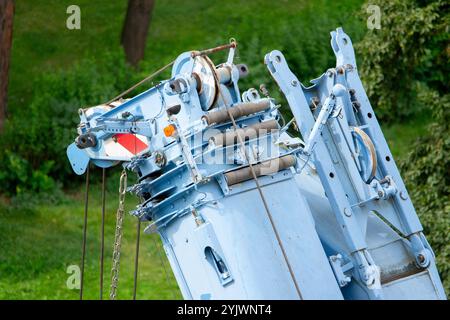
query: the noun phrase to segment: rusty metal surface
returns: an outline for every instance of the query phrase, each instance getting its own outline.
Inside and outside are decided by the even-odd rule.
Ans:
[[[236,48],[237,46],[237,44],[234,40],[233,42],[223,45],[208,49],[197,51],[192,51],[191,56],[192,54],[192,57],[209,55],[210,54],[220,51],[226,50],[232,48]]]

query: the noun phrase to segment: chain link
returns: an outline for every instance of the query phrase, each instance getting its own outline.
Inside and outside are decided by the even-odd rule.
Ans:
[[[115,233],[115,239],[114,246],[112,263],[111,278],[110,299],[115,301],[116,297],[119,278],[120,256],[122,236],[123,232],[122,228],[124,213],[124,205],[125,197],[127,186],[127,174],[125,168],[120,176],[119,195],[119,204],[117,212],[116,226]]]

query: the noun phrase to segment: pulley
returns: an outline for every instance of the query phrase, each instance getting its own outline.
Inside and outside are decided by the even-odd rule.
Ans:
[[[376,150],[374,145],[370,137],[361,129],[357,127],[354,127],[352,133],[353,138],[355,145],[355,147],[358,157],[357,161],[359,161],[359,172],[362,178],[366,183],[370,183],[375,176],[377,169],[377,161]]]
[[[209,66],[213,66],[213,64],[209,57],[205,56],[198,56],[194,59],[196,60],[194,65],[193,74],[199,77],[198,89],[200,102],[202,109],[207,110],[211,109],[215,102],[217,98],[217,92],[218,90],[214,78],[214,74],[215,70],[211,70],[213,69]]]
[[[179,74],[191,74],[197,84],[196,88],[198,93],[201,106],[203,110],[209,110],[216,103],[218,92],[218,88],[215,79],[215,75],[216,71],[213,63],[208,56],[199,55],[192,57],[191,53],[184,53],[175,62],[172,72],[172,76]]]

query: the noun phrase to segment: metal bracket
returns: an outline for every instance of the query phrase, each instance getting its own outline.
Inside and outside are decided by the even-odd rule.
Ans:
[[[113,119],[103,120],[97,120],[97,126],[90,129],[91,132],[103,131],[107,133],[115,134],[120,133],[130,133],[142,135],[150,138],[153,134],[151,122],[150,120],[138,121],[134,121],[118,119]]]
[[[367,248],[363,234],[353,213],[351,207],[349,200],[346,196],[343,186],[336,172],[331,155],[327,148],[324,140],[319,133],[316,137],[312,132],[316,122],[311,112],[300,82],[289,68],[283,54],[279,51],[275,50],[265,56],[265,62],[269,71],[286,97],[302,136],[306,139],[310,137],[313,139],[309,143],[310,147],[308,148],[313,154],[314,158],[313,160],[331,205],[351,251],[353,252]],[[339,86],[336,91],[336,93],[341,92]],[[319,122],[316,127],[321,123]]]
[[[351,277],[348,276],[344,273],[347,272],[353,268],[353,263],[350,261],[345,264],[344,265],[344,260],[341,254],[337,254],[329,257],[329,260],[337,280],[340,287],[344,287],[345,286],[349,283],[351,282]]]

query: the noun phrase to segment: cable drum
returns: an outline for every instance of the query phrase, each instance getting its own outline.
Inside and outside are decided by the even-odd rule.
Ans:
[[[270,102],[269,99],[263,99],[257,102],[252,102],[240,103],[235,105],[229,109],[229,111],[235,119],[237,119],[248,115],[267,110],[270,106]],[[231,120],[228,113],[228,110],[225,109],[209,112],[202,117],[208,125],[217,124],[227,122]]]

